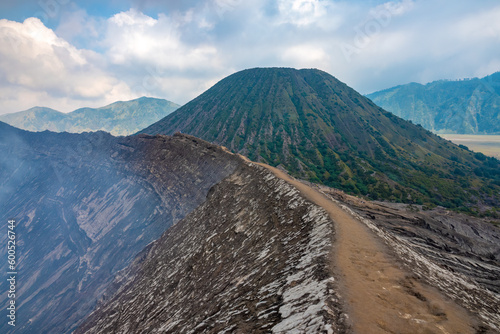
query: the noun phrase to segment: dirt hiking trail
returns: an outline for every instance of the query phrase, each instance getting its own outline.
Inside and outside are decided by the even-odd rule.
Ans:
[[[343,210],[325,195],[294,179],[278,169],[264,164],[258,164],[273,172],[277,176],[295,187],[309,200],[325,209],[336,225],[336,241],[331,257],[332,267],[340,276],[341,295],[348,304],[346,310],[349,315],[353,332],[361,334],[394,333],[408,334],[427,333],[455,334],[476,333],[475,322],[468,312],[435,289],[419,282],[409,273],[399,267],[395,258],[385,244],[362,223]]]

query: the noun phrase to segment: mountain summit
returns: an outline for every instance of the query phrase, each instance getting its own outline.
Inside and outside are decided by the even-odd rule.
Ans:
[[[375,199],[387,199],[412,203],[438,204],[450,207],[463,207],[473,202],[498,203],[499,183],[493,179],[498,177],[498,161],[463,149],[431,133],[384,110],[354,90],[327,73],[315,69],[267,68],[255,68],[236,73],[224,79],[195,99],[141,132],[151,134],[173,134],[179,131],[225,146],[254,160],[266,162],[275,166],[281,165],[294,175]]]

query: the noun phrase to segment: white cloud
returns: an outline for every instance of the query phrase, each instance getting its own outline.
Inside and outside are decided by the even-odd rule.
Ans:
[[[127,12],[122,12],[117,14],[112,17],[109,21],[115,24],[119,27],[135,27],[140,29],[144,29],[144,27],[152,27],[157,24],[157,20],[154,19],[146,15],[135,10],[132,9]]]
[[[441,0],[435,2],[411,0],[385,1],[275,0],[244,1],[240,0],[180,1],[165,2],[150,0],[142,6],[115,14],[107,18],[91,17],[81,8],[65,14],[55,32],[45,27],[36,18],[20,23],[3,20],[0,24],[0,107],[12,111],[43,104],[50,107],[95,105],[103,100],[133,98],[144,95],[165,98],[181,104],[189,101],[214,83],[233,72],[246,68],[268,66],[313,67],[325,70],[363,93],[409,82],[484,75],[499,70],[500,56],[500,6],[493,0],[469,3]],[[157,10],[157,15],[149,16],[148,3]],[[17,101],[21,107],[12,110]],[[15,99],[6,95],[15,94]]]
[[[0,39],[2,46],[0,50],[0,86],[4,91],[8,89],[15,97],[9,100],[19,100],[19,107],[14,110],[3,107],[2,113],[17,111],[21,108],[32,107],[25,103],[36,97],[41,97],[37,104],[38,105],[51,103],[50,107],[69,105],[68,100],[87,101],[91,104],[94,99],[100,102],[131,96],[127,85],[94,65],[99,56],[94,52],[86,50],[79,50],[58,36],[51,30],[45,27],[38,18],[30,18],[21,23],[5,20],[0,20]]]
[[[115,64],[130,64],[135,62],[153,65],[161,72],[162,70],[203,69],[209,67],[217,66],[217,48],[208,43],[201,43],[194,45],[187,45],[181,39],[181,30],[182,22],[175,21],[161,13],[156,20],[132,9],[118,14],[109,19],[106,39],[107,55]]]
[[[300,26],[305,26],[319,21],[318,20],[326,14],[325,2],[317,0],[279,0],[278,5],[283,22],[287,23],[291,23]]]
[[[132,9],[131,10],[117,14],[108,20],[106,37],[103,43],[106,49],[106,56],[121,74],[131,67],[138,73],[127,80],[134,93],[141,95],[160,96],[181,103],[185,102],[194,97],[193,92],[199,93],[200,81],[213,80],[215,74],[224,71],[226,67],[222,64],[217,47],[208,41],[202,41],[189,43],[183,40],[183,28],[198,29],[202,30],[208,26],[206,22],[199,26],[199,21],[193,18],[193,13],[189,11],[183,16],[170,17],[160,13],[156,19]]]
[[[323,69],[330,66],[329,65],[330,60],[328,55],[321,47],[309,44],[302,44],[287,48],[283,52],[282,58],[285,64],[289,64],[289,66],[308,68],[318,68]]]
[[[370,92],[413,81],[424,83],[441,79],[455,79],[489,74],[500,69],[495,67],[500,59],[500,43],[494,32],[498,30],[499,5],[490,5],[484,6],[440,0],[436,2],[412,1],[389,2],[368,10],[369,16],[352,27],[350,38],[345,38],[343,44],[351,47],[346,57],[350,60],[345,78],[347,83],[364,93]],[[385,9],[392,15],[377,17],[376,13],[382,13]]]

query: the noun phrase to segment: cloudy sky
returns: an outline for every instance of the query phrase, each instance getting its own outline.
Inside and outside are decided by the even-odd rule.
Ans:
[[[440,79],[453,79],[484,76],[500,70],[500,4],[499,0],[463,1],[448,0],[354,1],[320,0],[107,0],[72,1],[68,0],[0,1],[0,114],[28,109],[33,106],[44,106],[67,112],[83,106],[98,107],[119,100],[128,100],[142,96],[158,97],[184,104],[229,74],[246,68],[280,66],[300,68],[318,68],[328,72],[364,94],[412,81],[423,83]]]

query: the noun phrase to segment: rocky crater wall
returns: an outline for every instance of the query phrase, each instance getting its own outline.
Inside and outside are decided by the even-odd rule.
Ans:
[[[92,309],[117,272],[127,267],[144,247],[161,236],[163,232],[203,202],[210,188],[232,173],[243,161],[219,147],[189,136],[177,135],[172,137],[154,136],[114,137],[105,133],[70,134],[66,133],[31,133],[0,124],[0,221],[7,222],[11,217],[16,219],[17,248],[19,281],[17,295],[17,325],[13,330],[5,321],[0,323],[0,332],[19,333],[66,333],[71,331]],[[1,280],[0,291],[8,291],[7,280]],[[0,294],[0,305],[7,303],[7,292]],[[0,270],[6,274],[7,261],[1,261]],[[0,243],[6,246],[6,232],[0,235]],[[6,248],[1,247],[0,257],[7,259]]]
[[[144,250],[131,267],[121,272],[97,308],[75,333],[292,333],[337,333],[346,331],[345,318],[336,291],[336,281],[330,267],[328,257],[331,251],[334,234],[333,224],[324,210],[305,200],[296,189],[258,165],[249,164],[242,167],[211,189],[206,201],[194,211],[167,231],[161,238]]]

